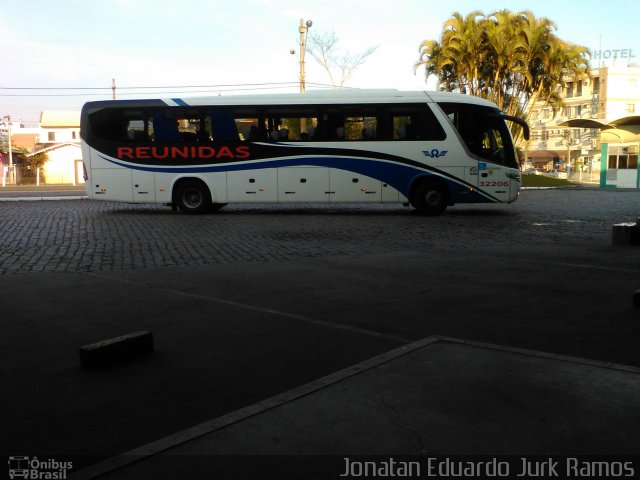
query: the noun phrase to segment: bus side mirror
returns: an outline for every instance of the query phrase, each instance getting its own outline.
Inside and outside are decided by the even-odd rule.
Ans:
[[[530,136],[529,126],[528,125],[525,121],[520,118],[514,116],[508,115],[502,115],[503,118],[508,121],[512,121],[517,124],[521,126],[523,129],[523,136],[525,140],[529,140]]]

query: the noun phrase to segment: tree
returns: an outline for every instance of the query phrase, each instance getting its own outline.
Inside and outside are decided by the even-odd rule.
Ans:
[[[443,32],[439,40],[425,40],[419,47],[420,57],[414,68],[424,66],[426,79],[434,74],[439,80],[439,89],[474,95],[493,101],[507,114],[520,116],[527,120],[532,107],[537,102],[545,102],[556,111],[562,104],[561,93],[568,78],[579,78],[589,74],[589,52],[587,48],[564,41],[555,35],[556,25],[545,17],[538,18],[530,11],[513,12],[504,9],[486,16],[479,11],[474,11],[465,16],[456,12],[443,24]],[[518,140],[522,131],[517,126],[513,136]]]
[[[368,56],[375,52],[377,46],[368,48],[360,53],[352,54],[347,50],[341,53],[338,47],[338,39],[334,31],[322,33],[314,33],[309,35],[306,48],[310,54],[325,70],[328,74],[333,87],[343,87],[357,69],[357,68],[363,64]]]

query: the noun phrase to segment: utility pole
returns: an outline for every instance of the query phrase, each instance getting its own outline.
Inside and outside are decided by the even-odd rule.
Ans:
[[[10,115],[2,117],[7,120],[8,136],[8,143],[9,165],[9,170],[8,170],[10,181],[11,182],[13,178],[13,167],[12,144],[12,130],[11,119]],[[3,187],[4,185],[4,171],[3,173]]]
[[[567,147],[567,164],[566,168],[567,178],[569,177],[571,169],[571,152],[572,138],[572,134],[570,129],[565,129],[563,133],[564,142]]]
[[[11,170],[13,166],[12,149],[12,130],[11,119],[10,115],[4,116],[7,122],[8,132],[8,143],[9,163],[9,167]]]
[[[12,147],[12,130],[11,119],[10,115],[7,116],[8,124],[8,138],[9,160],[9,166],[11,172],[13,168]]]
[[[116,98],[116,85],[114,77],[112,80],[112,87],[111,85],[112,93],[112,99],[115,100]]]

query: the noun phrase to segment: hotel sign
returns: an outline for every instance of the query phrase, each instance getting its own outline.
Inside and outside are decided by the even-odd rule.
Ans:
[[[623,59],[627,58],[628,59],[636,58],[635,52],[630,48],[628,49],[622,49],[600,50],[595,50],[591,51],[591,60],[614,60],[619,58]]]

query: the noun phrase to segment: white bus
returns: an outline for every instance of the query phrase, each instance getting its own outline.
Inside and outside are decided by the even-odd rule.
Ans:
[[[298,94],[227,96],[183,99],[95,101],[84,104],[81,116],[81,133],[87,196],[92,199],[138,203],[160,203],[170,205],[184,213],[202,213],[220,208],[228,203],[253,202],[321,202],[325,203],[370,202],[410,204],[424,214],[437,215],[449,205],[472,202],[514,202],[522,184],[512,137],[506,121],[514,121],[523,127],[528,137],[528,127],[522,120],[503,115],[494,103],[471,96],[439,92],[405,92],[393,90],[333,90]]]

